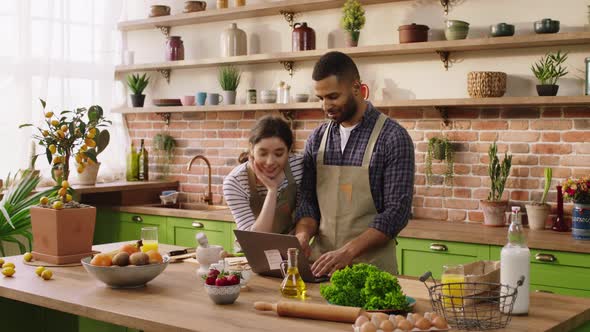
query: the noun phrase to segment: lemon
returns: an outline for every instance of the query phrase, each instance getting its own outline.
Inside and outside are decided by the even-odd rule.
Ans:
[[[50,154],[55,154],[56,152],[56,146],[53,144],[51,144],[48,148],[48,150],[52,153]]]
[[[92,128],[89,130],[89,134],[91,134],[93,136],[97,135],[96,134],[96,128]]]
[[[49,198],[44,196],[40,198],[40,204],[45,205],[47,205],[49,202]]]
[[[92,148],[96,146],[96,142],[92,139],[87,138],[84,142],[88,147]]]
[[[51,125],[55,127],[57,127],[59,125],[59,121],[55,119],[51,121]]]
[[[45,115],[46,118],[50,118],[52,117],[54,113],[50,111],[51,112],[46,112]]]
[[[4,259],[0,258],[0,269],[5,262]]]
[[[46,270],[42,271],[41,276],[44,280],[48,280],[51,279],[53,274],[51,270],[45,269]]]
[[[66,197],[66,202],[68,202],[72,201],[72,196],[69,194],[67,194]]]
[[[77,172],[79,173],[83,173],[85,168],[84,165],[82,165],[82,164],[77,167]]]
[[[65,136],[64,132],[60,131],[62,130],[58,130],[57,129],[56,134],[58,137],[63,139]]]
[[[31,253],[30,252],[26,252],[23,257],[23,258],[25,262],[29,262],[32,261],[33,257]]]
[[[55,158],[54,156],[53,163],[53,164],[57,164],[61,163],[61,158],[60,156],[56,156]]]
[[[61,196],[65,196],[67,193],[67,189],[65,188],[60,188],[58,191],[58,195]]]
[[[77,154],[75,157],[76,162],[79,164],[82,162],[83,158],[84,157],[80,154]]]
[[[63,180],[61,184],[61,187],[64,188],[69,188],[70,186],[69,187],[69,182],[67,180]]]
[[[67,133],[68,129],[67,125],[62,125],[60,129],[61,131],[65,133],[66,131]]]
[[[86,136],[86,138],[90,139],[94,139],[95,135],[96,134],[88,133]]]
[[[83,144],[80,148],[80,151],[86,151],[88,147],[86,147],[88,146],[84,144],[84,146]]]
[[[49,133],[47,130],[43,130],[42,133],[43,136],[46,137],[50,134]]]
[[[7,267],[2,269],[2,274],[7,277],[12,277],[14,275],[15,271],[15,269],[11,267]]]
[[[5,262],[2,266],[2,268],[5,268],[10,267],[14,269],[15,267],[15,265],[13,263],[9,262]]]
[[[42,272],[45,271],[45,267],[43,266],[38,266],[35,271],[35,273],[39,276],[41,276]]]
[[[61,201],[57,201],[53,203],[52,208],[58,210],[63,209],[63,203]]]

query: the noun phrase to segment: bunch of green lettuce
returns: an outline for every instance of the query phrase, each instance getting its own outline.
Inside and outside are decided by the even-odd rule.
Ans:
[[[337,305],[360,307],[367,310],[381,310],[386,309],[407,310],[409,309],[406,297],[402,291],[396,277],[369,264],[360,263],[340,270],[333,273],[329,285],[320,285],[320,293],[329,303]]]

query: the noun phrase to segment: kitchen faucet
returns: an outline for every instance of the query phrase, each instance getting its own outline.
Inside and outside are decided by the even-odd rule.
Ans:
[[[209,205],[213,205],[213,201],[211,188],[212,176],[211,165],[209,161],[205,156],[201,155],[196,155],[196,156],[192,158],[189,162],[187,166],[187,172],[190,171],[191,167],[193,163],[196,159],[202,159],[206,164],[208,168],[208,194],[205,196],[204,201]]]

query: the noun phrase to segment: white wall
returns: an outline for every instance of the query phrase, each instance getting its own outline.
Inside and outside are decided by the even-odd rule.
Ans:
[[[556,49],[535,48],[519,50],[505,50],[459,53],[452,56],[458,61],[446,72],[436,54],[370,58],[357,59],[363,81],[370,85],[373,99],[410,99],[467,97],[466,82],[467,73],[471,71],[503,71],[509,74],[507,95],[512,96],[536,95],[534,78],[529,66],[547,51]],[[449,13],[449,19],[461,19],[471,23],[470,38],[486,36],[489,25],[501,22],[516,24],[516,34],[532,33],[533,21],[548,17],[561,20],[561,32],[588,30],[587,7],[590,3],[583,0],[563,0],[558,2],[553,0],[461,0]],[[417,0],[378,5],[366,6],[367,23],[361,34],[360,45],[369,45],[398,43],[397,26],[410,23],[426,24],[431,27],[430,40],[441,40],[445,16],[438,0]],[[313,93],[311,75],[313,62],[298,63],[294,77],[290,78],[280,64],[243,66],[244,74],[238,93],[238,103],[244,103],[245,91],[250,88],[261,89],[275,88],[280,80],[286,80],[292,87],[292,94],[300,92]],[[248,38],[248,47],[251,54],[285,51],[291,50],[291,30],[281,16],[237,20],[238,27],[246,31]],[[148,98],[172,98],[201,91],[219,91],[215,68],[173,71],[171,83],[167,84],[156,72],[151,75],[159,80],[148,89]],[[185,48],[185,59],[218,57],[220,53],[219,35],[232,21],[173,27],[172,34],[182,36]],[[302,13],[298,21],[306,21],[316,31],[316,47],[320,49],[343,46],[342,33],[339,29],[340,9]],[[165,38],[157,29],[127,32],[127,49],[135,51],[135,63],[164,61]],[[570,74],[560,81],[559,95],[583,95],[584,58],[590,55],[590,45],[560,47],[571,52],[567,63]],[[179,13],[183,7],[183,1],[149,1],[133,0],[128,3],[129,19],[146,18],[150,4],[166,4],[172,6],[172,13]],[[208,0],[208,8],[215,8],[215,1]],[[248,0],[248,4],[261,2]]]

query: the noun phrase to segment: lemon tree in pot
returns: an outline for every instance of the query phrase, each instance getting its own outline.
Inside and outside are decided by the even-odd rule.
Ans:
[[[491,183],[490,191],[487,200],[481,200],[480,205],[484,214],[484,225],[491,226],[503,226],[505,223],[505,214],[508,204],[508,200],[502,200],[502,196],[504,191],[505,185],[510,173],[512,159],[512,155],[508,155],[505,151],[504,158],[501,163],[497,155],[497,144],[495,142],[489,146],[488,153],[489,159],[488,172],[490,177]]]
[[[446,162],[446,169],[444,175],[444,183],[451,186],[454,175],[454,149],[452,143],[446,138],[433,137],[429,139],[427,153],[425,163],[425,173],[428,186],[433,183],[432,161],[433,159]]]
[[[363,8],[358,0],[347,0],[343,8],[343,16],[341,22],[342,27],[346,32],[346,47],[357,47],[360,36],[360,31],[364,26],[366,20],[365,16],[365,12]]]
[[[36,128],[39,132],[33,135],[45,149],[44,153],[48,161],[52,166],[52,175],[58,185],[50,196],[41,197],[39,205],[30,208],[33,239],[33,258],[53,264],[67,264],[77,262],[82,258],[91,254],[96,215],[96,209],[91,206],[80,204],[72,199],[73,191],[70,187],[68,181],[70,173],[70,158],[74,157],[78,163],[77,172],[84,172],[86,167],[90,163],[97,163],[97,140],[100,135],[100,128],[112,123],[104,118],[102,108],[96,105],[89,108],[81,108],[71,111],[63,111],[58,115],[50,111],[45,111],[46,103],[41,99],[45,120],[45,126]],[[25,124],[20,127],[33,126],[30,124]]]
[[[545,182],[544,191],[540,201],[538,202],[533,202],[525,205],[528,217],[529,227],[534,230],[541,230],[545,229],[546,221],[548,216],[550,212],[550,205],[546,203],[547,195],[551,185],[552,177],[552,168],[545,168],[544,170]]]
[[[556,53],[548,53],[532,66],[531,69],[537,79],[539,80],[540,84],[536,86],[537,91],[539,96],[556,96],[559,88],[557,81],[562,77],[568,74],[568,72],[562,64],[568,59],[568,52],[562,53],[559,51]]]

